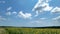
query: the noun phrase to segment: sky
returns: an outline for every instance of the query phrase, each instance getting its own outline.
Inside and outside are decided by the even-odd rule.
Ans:
[[[60,3],[59,5],[60,1],[60,0],[0,0],[0,26],[11,26],[24,27],[39,27],[52,26],[60,26]]]

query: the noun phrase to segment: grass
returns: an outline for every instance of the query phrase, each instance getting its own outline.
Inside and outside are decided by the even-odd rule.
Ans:
[[[0,28],[0,34],[60,34],[60,28]]]

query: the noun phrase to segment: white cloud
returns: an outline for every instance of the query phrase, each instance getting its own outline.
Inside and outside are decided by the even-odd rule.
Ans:
[[[8,7],[7,10],[8,11],[12,9],[12,7]]]
[[[48,3],[47,5],[44,5],[47,7],[43,8],[43,11],[48,11],[52,10],[53,7],[50,7]]]
[[[46,0],[46,2],[52,1],[50,0]]]
[[[60,7],[56,7],[50,12],[53,13],[60,13]]]
[[[38,16],[38,11],[36,11],[36,15],[34,17]]]
[[[32,10],[33,11],[38,12],[36,11],[40,12],[47,11],[51,11],[53,7],[49,6],[49,3],[47,3],[51,0],[44,0],[46,1],[42,0],[38,0],[38,1]],[[38,13],[37,12],[37,14],[38,14]]]
[[[53,18],[52,17],[52,21],[60,26],[60,16],[57,17]]]
[[[46,18],[39,18],[42,20],[48,19]]]
[[[34,23],[39,24],[43,22],[44,21],[35,20],[37,21],[31,21],[31,23]]]
[[[10,16],[11,15],[17,15],[17,12],[13,11],[15,12],[6,12],[6,15]]]
[[[11,15],[11,12],[7,12],[6,15]]]
[[[36,27],[40,27],[51,26],[57,25],[57,24],[51,21],[47,20],[40,20],[42,19],[38,20],[40,19],[29,22],[32,23],[30,24]]]
[[[6,20],[7,19],[1,16],[0,17],[0,22],[3,21],[4,21]]]
[[[46,3],[50,0],[44,0],[46,1],[42,0],[38,0],[38,1],[32,10],[32,11],[36,10],[40,10],[45,7],[50,7],[49,4],[50,3]]]
[[[21,10],[18,15],[20,17],[25,18],[23,19],[31,18],[32,15],[29,13],[23,13]]]
[[[54,20],[58,20],[56,21],[60,20],[60,16],[57,17],[52,19]]]
[[[15,15],[18,13],[14,11],[14,12],[11,13]]]

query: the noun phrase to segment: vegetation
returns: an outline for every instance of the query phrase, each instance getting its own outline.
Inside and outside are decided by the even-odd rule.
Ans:
[[[0,34],[60,34],[60,28],[21,28],[15,27],[17,28],[13,27],[3,27],[5,28],[0,28]]]

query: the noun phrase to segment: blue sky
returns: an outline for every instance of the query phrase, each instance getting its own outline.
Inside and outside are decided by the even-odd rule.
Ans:
[[[60,1],[60,0],[0,0],[0,26],[13,26],[26,27],[39,27],[52,26],[60,26],[60,3],[59,5]]]

